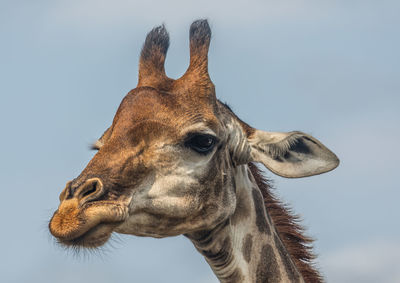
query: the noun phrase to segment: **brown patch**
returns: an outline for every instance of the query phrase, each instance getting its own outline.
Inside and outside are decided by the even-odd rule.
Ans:
[[[283,244],[290,255],[292,260],[305,281],[313,283],[323,282],[322,278],[318,271],[314,266],[313,261],[315,257],[312,251],[312,239],[303,235],[304,229],[299,224],[299,217],[292,214],[291,210],[279,201],[273,194],[267,180],[262,175],[259,169],[253,163],[249,163],[248,165],[264,198],[265,207],[271,217],[280,238]]]
[[[294,264],[291,259],[290,256],[282,244],[278,236],[274,234],[274,239],[282,261],[285,267],[286,272],[288,277],[291,281],[291,282],[298,281],[299,279],[299,275],[296,269],[295,268]]]
[[[247,234],[244,240],[244,242],[242,248],[242,252],[245,260],[249,263],[251,259],[251,251],[253,243],[253,237],[251,234]]]
[[[278,282],[281,278],[280,279],[280,274],[278,269],[278,265],[276,261],[275,256],[273,249],[270,244],[269,246],[268,244],[263,246],[259,263],[258,264],[256,274],[256,283],[260,282],[266,283],[270,282],[273,283]]]
[[[252,192],[253,196],[256,214],[256,225],[260,233],[265,233],[269,235],[271,234],[271,231],[269,226],[266,220],[265,208],[264,207],[264,202],[260,193],[257,189],[253,188]]]

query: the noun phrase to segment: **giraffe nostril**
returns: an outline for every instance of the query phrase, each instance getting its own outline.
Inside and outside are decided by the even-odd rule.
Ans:
[[[81,204],[98,199],[99,197],[103,195],[104,191],[102,182],[97,178],[93,178],[88,180],[80,187],[82,188],[78,188],[76,192],[76,196]]]
[[[96,185],[95,183],[91,185],[91,187],[90,185],[86,191],[84,191],[81,197],[83,198],[96,192]]]

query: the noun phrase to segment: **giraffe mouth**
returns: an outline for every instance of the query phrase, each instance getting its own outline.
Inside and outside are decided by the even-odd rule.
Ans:
[[[57,210],[54,214],[49,224],[49,228],[51,233],[61,245],[70,246],[92,248],[105,244],[110,237],[115,228],[122,223],[128,217],[128,208],[125,206],[115,202],[94,203],[81,209],[76,200],[73,199],[62,202]]]
[[[75,238],[71,239],[67,239],[57,238],[58,241],[61,245],[74,247],[95,248],[104,245],[108,241],[111,236],[113,229],[117,224],[100,224],[91,228],[87,231],[81,235]]]

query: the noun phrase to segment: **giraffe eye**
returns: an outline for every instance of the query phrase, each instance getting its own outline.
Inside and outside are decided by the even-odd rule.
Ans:
[[[208,134],[191,134],[187,139],[185,143],[185,146],[190,148],[197,152],[202,154],[206,154],[210,152],[213,148],[216,142],[216,137],[213,136]]]

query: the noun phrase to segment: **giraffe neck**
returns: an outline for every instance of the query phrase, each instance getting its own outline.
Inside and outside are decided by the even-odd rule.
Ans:
[[[228,219],[211,230],[193,233],[187,236],[193,243],[198,251],[203,255],[218,278],[222,282],[304,282],[286,249],[283,245],[266,211],[261,193],[247,165],[236,167],[235,177],[237,201],[235,213]]]

